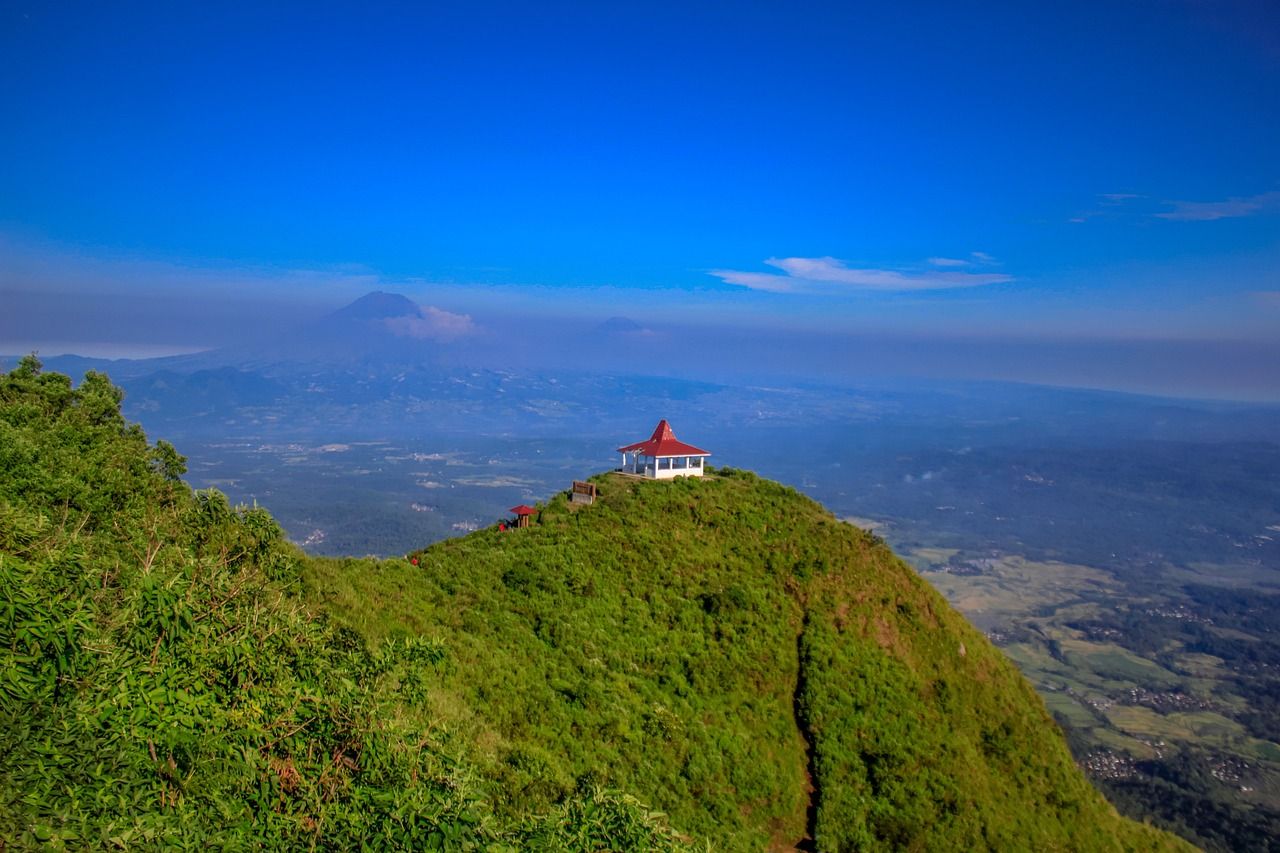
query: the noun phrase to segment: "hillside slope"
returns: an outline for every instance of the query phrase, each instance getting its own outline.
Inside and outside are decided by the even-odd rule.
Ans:
[[[849,526],[788,487],[724,469],[711,478],[652,483],[609,474],[595,478],[602,496],[594,506],[573,506],[561,494],[544,507],[532,529],[504,532],[491,528],[411,554],[417,561],[314,560],[304,573],[304,593],[312,603],[373,642],[396,637],[431,637],[448,651],[449,663],[426,694],[431,712],[463,737],[500,814],[545,811],[586,785],[617,787],[668,813],[673,826],[725,849],[1173,849],[1177,840],[1119,817],[1078,771],[1054,722],[1011,663],[875,537]]]
[[[120,415],[121,392],[92,372],[80,387],[26,359],[0,380],[0,845],[7,849],[292,849],[577,850],[967,848],[1175,849],[1176,839],[1119,818],[1076,771],[1041,705],[1010,665],[877,540],[840,522],[792,490],[733,471],[708,480],[657,484],[601,477],[602,501],[582,509],[555,498],[532,530],[487,531],[432,547],[409,561],[307,561],[262,508],[231,507],[218,491],[193,492],[180,482],[184,459],[164,441],[153,445]]]
[[[326,849],[503,850],[526,849],[674,849],[682,845],[661,820],[630,798],[587,786],[540,812],[494,814],[482,774],[466,760],[471,747],[451,736],[442,720],[428,713],[423,695],[449,651],[427,638],[365,645],[357,635],[335,629],[305,610],[294,591],[303,559],[264,509],[234,508],[216,491],[194,493],[178,480],[185,464],[172,446],[152,444],[119,414],[121,393],[102,374],[90,373],[77,390],[65,375],[42,372],[36,359],[0,376],[0,849]]]

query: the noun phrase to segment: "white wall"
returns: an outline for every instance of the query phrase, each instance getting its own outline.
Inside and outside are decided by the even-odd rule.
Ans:
[[[705,471],[706,457],[694,457],[702,459],[702,464],[696,467],[683,467],[665,468],[659,467],[660,460],[669,459],[673,457],[660,457],[656,459],[649,457],[643,457],[644,464],[637,466],[634,454],[623,454],[623,466],[620,470],[656,479],[670,479],[683,476],[703,476]]]
[[[656,468],[654,479],[670,479],[685,476],[703,476],[705,469],[705,457],[702,466],[696,467],[674,468]]]

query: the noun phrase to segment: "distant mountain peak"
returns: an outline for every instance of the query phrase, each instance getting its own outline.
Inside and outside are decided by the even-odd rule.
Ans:
[[[613,316],[598,325],[597,328],[600,332],[612,334],[620,334],[639,332],[643,331],[644,327],[632,318],[621,316]]]
[[[401,294],[378,291],[367,294],[331,314],[329,318],[348,320],[381,320],[405,317],[420,317],[420,307],[412,300]]]

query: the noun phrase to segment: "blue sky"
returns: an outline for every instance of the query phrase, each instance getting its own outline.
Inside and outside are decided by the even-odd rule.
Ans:
[[[401,290],[452,311],[595,316],[618,314],[780,330],[978,339],[1274,341],[1280,337],[1280,7],[1270,2],[1120,2],[1053,4],[324,4],[77,4],[13,0],[0,14],[0,287],[31,316],[8,312],[0,340],[47,340],[49,312],[75,313],[79,297],[156,298],[331,306],[376,287]],[[1280,394],[1280,367],[1252,369]],[[149,343],[165,344],[163,323]]]

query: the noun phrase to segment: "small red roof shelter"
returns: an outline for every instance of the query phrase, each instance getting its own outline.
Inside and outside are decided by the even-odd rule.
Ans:
[[[622,456],[622,471],[633,474],[658,479],[685,476],[702,476],[704,472],[704,458],[711,456],[709,452],[678,440],[667,420],[662,418],[649,439],[616,449]],[[627,458],[629,453],[632,457],[629,463]]]
[[[537,510],[527,505],[521,504],[508,510],[517,516],[516,527],[522,528],[530,526],[530,517],[536,514]]]

